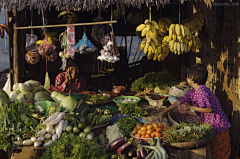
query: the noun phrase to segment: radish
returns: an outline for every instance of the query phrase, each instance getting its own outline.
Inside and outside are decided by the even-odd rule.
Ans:
[[[55,133],[58,134],[59,127],[59,123],[55,125]]]
[[[35,143],[37,140],[37,138],[35,137],[31,137],[31,141]]]
[[[45,137],[43,136],[41,136],[36,140],[40,141],[44,141],[45,139]]]
[[[46,130],[49,134],[52,130],[53,126],[47,124],[47,126]]]
[[[59,123],[58,130],[58,132],[56,133],[58,137],[59,138],[60,138],[63,128],[63,127],[65,123],[64,119],[63,121],[62,119]]]
[[[50,125],[54,125],[60,122],[60,121],[65,115],[65,113],[63,112],[61,113],[53,120],[48,124]]]
[[[47,138],[45,139],[51,138],[52,135],[50,133],[46,133],[44,137]]]
[[[46,119],[42,124],[42,125],[46,125],[47,124],[56,118],[61,112],[55,112],[55,113]]]
[[[50,146],[50,145],[54,142],[51,140],[49,141],[42,146],[46,147]]]
[[[42,136],[47,132],[45,131],[47,130],[44,129],[40,130],[37,134],[37,136]]]
[[[63,131],[66,131],[66,128],[68,124],[68,120],[65,120],[64,126],[63,127]]]
[[[55,126],[53,126],[52,129],[51,133],[52,135],[55,134]]]
[[[42,143],[42,141],[38,141],[34,143],[34,147],[40,147],[40,146]]]
[[[57,139],[57,134],[54,134],[52,137],[53,142],[55,142]]]
[[[28,140],[24,140],[22,144],[25,145],[30,146],[28,145],[33,145],[33,141],[30,139],[26,139]]]

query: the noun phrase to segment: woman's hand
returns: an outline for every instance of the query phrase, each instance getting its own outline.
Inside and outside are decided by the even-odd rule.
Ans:
[[[187,111],[191,109],[191,105],[187,104],[182,104],[181,107],[182,110]]]
[[[162,122],[162,118],[163,114],[161,112],[159,115],[154,117],[152,120],[152,122],[155,121],[159,120],[157,121]]]

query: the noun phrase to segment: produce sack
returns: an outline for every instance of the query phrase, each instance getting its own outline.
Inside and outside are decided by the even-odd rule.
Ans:
[[[169,91],[169,95],[173,96],[177,98],[181,98],[182,97],[189,91],[189,87],[185,85],[174,85],[176,86],[172,86]]]
[[[74,46],[75,51],[81,53],[79,54],[89,53],[93,53],[96,49],[96,48],[88,38],[87,39],[86,33],[84,33],[82,39],[80,39],[78,43]]]
[[[26,34],[26,51],[35,51],[33,52],[37,51],[37,47],[36,43],[38,39],[38,37],[34,34]]]

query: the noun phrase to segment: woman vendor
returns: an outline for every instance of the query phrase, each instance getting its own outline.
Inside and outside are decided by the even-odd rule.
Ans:
[[[66,70],[66,72],[63,72],[57,75],[55,81],[55,86],[63,92],[69,92],[69,91],[77,93],[76,92],[86,91],[87,89],[87,83],[85,77],[81,75],[79,75],[79,69],[78,65],[76,65],[73,61],[69,61]]]

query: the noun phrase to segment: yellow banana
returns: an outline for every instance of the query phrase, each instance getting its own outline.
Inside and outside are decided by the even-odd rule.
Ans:
[[[162,56],[161,52],[158,56],[158,61],[161,61],[162,60]]]
[[[166,34],[167,33],[167,29],[166,28],[162,28],[160,29],[162,33]]]
[[[186,31],[183,25],[180,25],[182,37],[185,37],[186,35]]]
[[[146,43],[146,44],[144,48],[144,53],[145,55],[148,51],[149,43]]]
[[[141,52],[144,48],[146,44],[146,41],[145,40],[141,42],[139,46],[139,52]]]
[[[174,34],[173,33],[172,38],[175,42],[177,40],[177,36],[178,35]]]
[[[155,42],[154,44],[153,40],[151,40],[150,45],[155,52],[156,47]]]
[[[179,24],[175,24],[175,30],[177,35],[180,36],[181,36],[181,32],[180,25]]]
[[[144,22],[144,24],[148,24],[150,22],[149,19],[146,19]]]
[[[57,17],[58,18],[62,17],[62,16],[67,14],[69,12],[66,11],[64,11],[60,13]]]
[[[147,31],[146,34],[146,38],[149,37],[150,37],[150,31]]]
[[[180,42],[185,42],[183,43],[188,44],[188,41],[186,37],[181,39],[183,40]]]
[[[155,34],[151,31],[149,31],[149,36],[152,38],[156,38],[157,36],[157,34]]]
[[[159,29],[159,26],[157,22],[152,20],[151,23],[153,27],[157,30]]]
[[[141,35],[143,38],[145,36],[147,32],[147,28],[146,27],[142,30]]]
[[[188,53],[191,49],[192,45],[192,41],[191,39],[188,43],[187,50]]]
[[[178,41],[182,41],[182,36],[177,36]]]
[[[196,46],[196,42],[194,34],[192,37],[192,47],[195,47]]]
[[[151,37],[147,37],[146,39],[147,43],[150,43],[151,39]]]
[[[177,51],[177,47],[178,43],[176,42],[174,42],[174,53],[177,54],[178,52]]]
[[[179,56],[181,53],[181,47],[180,42],[177,42],[177,50]]]
[[[156,44],[154,45],[158,45],[159,44],[158,39],[157,39],[153,37],[151,37],[151,40]],[[158,38],[158,37],[157,36],[157,38]]]
[[[156,49],[154,53],[153,61],[154,60],[155,62],[159,54],[158,49]]]
[[[173,52],[174,46],[174,40],[170,40],[169,43],[169,47],[171,52]]]
[[[157,36],[157,32],[154,26],[152,25],[150,25],[150,30],[154,33],[152,34],[156,34]]]
[[[153,46],[149,45],[148,50],[148,54],[150,54],[154,52],[152,47]]]
[[[150,31],[151,30],[151,26],[148,22],[148,24],[146,24],[147,31]]]
[[[180,48],[181,46],[180,50],[181,48],[181,53],[185,53],[185,48],[184,43],[180,43]]]
[[[140,24],[136,29],[136,31],[143,31],[143,29],[147,26],[144,24]]]

